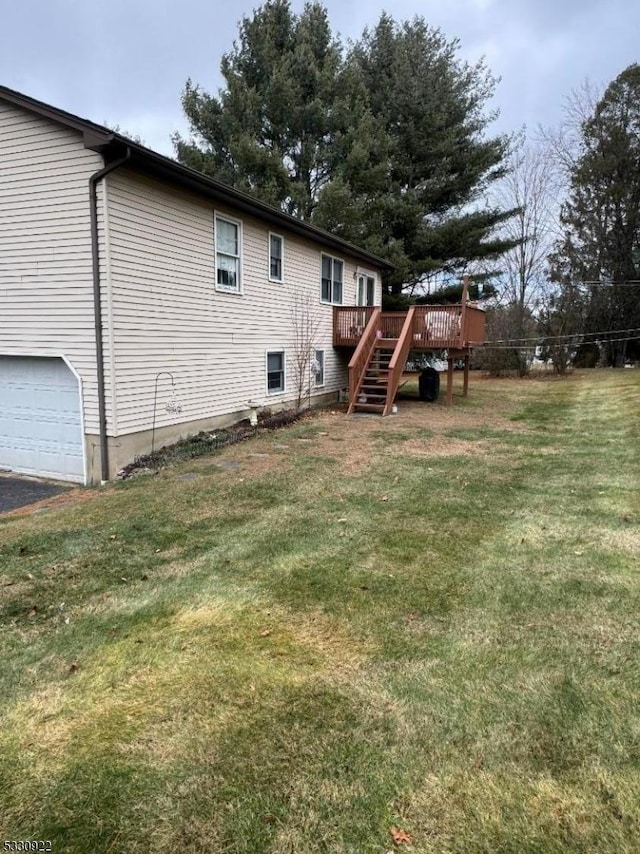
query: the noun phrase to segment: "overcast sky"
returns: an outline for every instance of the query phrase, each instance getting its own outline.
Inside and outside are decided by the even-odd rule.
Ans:
[[[237,21],[260,3],[242,0],[235,4],[216,0],[113,0],[105,5],[94,0],[3,0],[0,30],[0,83],[99,123],[117,124],[125,132],[139,135],[147,146],[172,155],[171,132],[187,132],[180,105],[180,93],[188,76],[210,92],[220,87],[219,62],[237,34]],[[501,112],[495,129],[510,130],[558,122],[564,97],[587,77],[595,84],[606,84],[631,63],[640,60],[640,0],[394,0],[393,4],[368,0],[325,0],[333,30],[348,38],[357,38],[365,26],[374,24],[385,7],[398,20],[422,15],[429,24],[440,27],[448,38],[460,40],[460,57],[474,62],[484,56],[491,71],[501,78],[492,106]],[[304,0],[293,0],[293,8],[300,11]]]

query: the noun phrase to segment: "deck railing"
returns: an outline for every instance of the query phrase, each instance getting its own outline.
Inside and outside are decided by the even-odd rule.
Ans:
[[[384,415],[389,414],[403,373],[406,361],[412,346],[412,331],[414,327],[416,307],[411,307],[406,314],[400,315],[405,319],[398,336],[398,341],[388,367],[389,373],[388,377],[387,396],[385,404]]]
[[[483,344],[485,336],[485,311],[469,304],[464,305],[451,305],[415,306],[413,314],[413,327],[412,340],[410,349],[417,350],[462,349]],[[373,307],[334,307],[334,346],[357,346],[374,309]],[[383,338],[399,338],[408,312],[380,312],[380,326]]]
[[[369,306],[367,307],[362,306],[356,307],[342,307],[334,306],[334,346],[357,346],[364,331],[376,307]]]
[[[381,312],[381,325],[382,337],[386,339],[398,339],[401,335],[407,314],[406,312]]]
[[[467,305],[466,309],[465,324],[465,339],[469,347],[470,346],[482,345],[485,341],[485,333],[486,315],[485,311],[475,306]]]
[[[462,320],[462,305],[442,305],[440,306],[417,306],[414,318],[413,348],[418,349],[434,348],[439,349],[460,348],[463,337]]]

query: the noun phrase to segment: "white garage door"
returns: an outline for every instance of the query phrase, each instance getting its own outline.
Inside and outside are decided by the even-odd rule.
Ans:
[[[0,469],[79,482],[84,482],[83,442],[78,381],[62,358],[43,358],[0,356]]]

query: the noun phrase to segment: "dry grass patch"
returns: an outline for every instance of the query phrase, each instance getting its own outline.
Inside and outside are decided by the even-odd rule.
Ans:
[[[454,439],[441,435],[437,435],[431,440],[420,441],[410,440],[403,445],[402,452],[399,448],[395,453],[407,452],[417,456],[433,457],[465,456],[469,455],[482,456],[493,450],[481,443]]]

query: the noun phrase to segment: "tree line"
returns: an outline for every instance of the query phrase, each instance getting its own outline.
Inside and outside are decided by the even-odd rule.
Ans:
[[[454,283],[464,273],[473,273],[477,297],[486,299],[491,312],[490,338],[505,344],[492,352],[496,362],[527,371],[534,340],[562,371],[577,354],[581,340],[596,345],[605,362],[621,365],[629,355],[638,358],[638,339],[615,340],[623,336],[594,334],[640,326],[640,66],[630,66],[598,97],[573,97],[563,128],[539,133],[534,147],[519,134],[491,134],[495,79],[482,61],[472,65],[459,59],[459,44],[420,18],[398,22],[385,13],[354,42],[344,42],[332,31],[326,8],[319,2],[308,2],[298,15],[287,0],[270,0],[240,21],[237,40],[220,61],[224,86],[214,95],[188,79],[181,100],[190,128],[189,137],[173,136],[178,160],[391,261],[396,268],[383,281],[384,306],[403,309],[410,301],[459,299]]]
[[[523,144],[512,153],[510,168],[500,188],[503,201],[518,208],[506,226],[509,234],[518,241],[516,247],[505,254],[501,298],[490,314],[490,338],[497,344],[483,355],[485,365],[496,372],[515,367],[523,375],[529,368],[534,354],[550,360],[557,372],[564,373],[571,363],[585,368],[599,364],[617,366],[640,359],[640,66],[632,63],[600,92],[587,83],[565,100],[563,121],[558,128],[540,128],[530,144]]]

